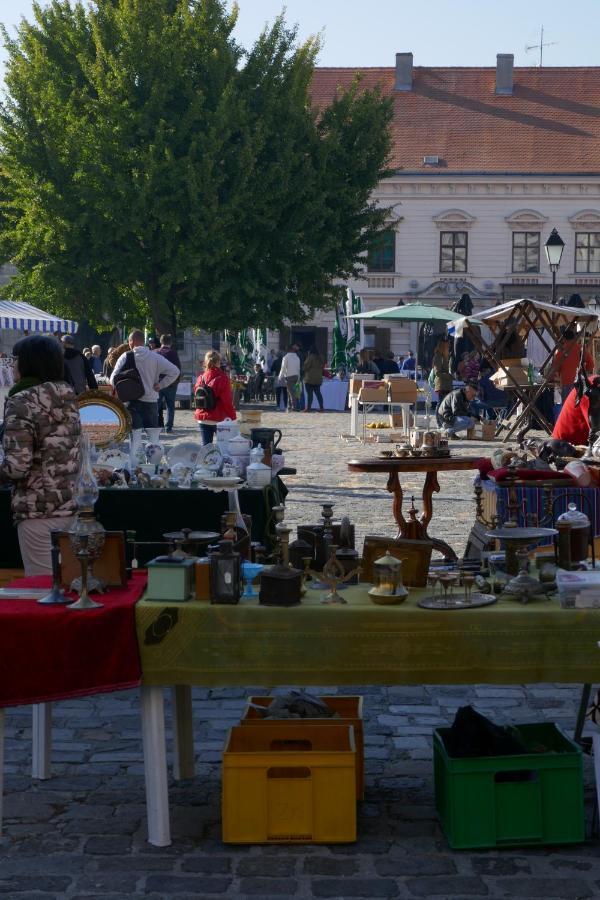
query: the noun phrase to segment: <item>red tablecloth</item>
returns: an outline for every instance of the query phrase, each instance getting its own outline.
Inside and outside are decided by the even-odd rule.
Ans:
[[[105,595],[93,596],[105,605],[100,610],[72,611],[62,606],[48,607],[29,600],[0,600],[0,707],[36,703],[130,688],[138,685],[142,677],[136,635],[134,606],[145,588],[146,572],[135,574],[126,587],[110,589]],[[11,586],[37,588],[50,587],[51,580],[47,575],[16,580]]]

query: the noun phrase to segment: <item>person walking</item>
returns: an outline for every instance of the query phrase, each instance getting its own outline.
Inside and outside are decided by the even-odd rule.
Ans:
[[[115,347],[109,349],[107,356],[104,362],[102,375],[107,378],[110,379],[116,363],[120,356],[127,352],[129,348],[127,342],[124,342]]]
[[[17,342],[13,349],[15,382],[10,389],[5,407],[3,439],[4,458],[0,466],[0,482],[12,484],[11,504],[26,576],[51,574],[51,531],[56,530],[67,531],[71,526],[76,509],[74,489],[80,466],[80,443],[81,427],[77,399],[72,387],[65,380],[65,362],[60,344],[51,336],[31,335]]]
[[[73,389],[76,395],[82,394],[88,389],[93,390],[97,390],[97,382],[90,361],[85,357],[83,353],[76,349],[74,340],[71,335],[64,335],[61,340],[64,354],[64,379]]]
[[[304,411],[305,413],[310,412],[312,407],[313,395],[316,396],[319,407],[319,412],[324,412],[324,405],[321,390],[321,385],[323,381],[323,372],[325,364],[316,347],[312,345],[304,362],[304,382],[306,393],[306,405]]]
[[[283,352],[278,350],[272,363],[270,371],[274,379],[276,410],[287,409],[287,387],[285,383],[285,379],[281,379],[281,368],[283,357]]]
[[[91,349],[92,356],[90,361],[91,363],[92,370],[95,376],[101,375],[103,371],[102,352],[100,345],[93,345]]]
[[[301,374],[301,363],[296,344],[289,347],[287,354],[283,356],[280,373],[280,378],[285,379],[287,390],[287,405],[288,411],[298,411],[298,392],[300,384]]]
[[[221,356],[217,351],[212,350],[205,353],[204,364],[204,371],[198,375],[194,388],[195,403],[203,402],[204,406],[195,410],[195,417],[199,425],[203,445],[212,443],[216,432],[217,423],[229,419],[235,420],[237,416],[233,402],[231,382],[228,375],[221,367]]]
[[[160,338],[160,347],[156,352],[173,364],[179,371],[179,377],[171,384],[167,387],[160,389],[158,403],[159,423],[160,428],[165,427],[164,418],[164,410],[166,407],[167,413],[166,433],[172,433],[174,425],[175,405],[178,384],[180,380],[182,367],[177,351],[172,345],[172,336],[169,334],[163,334]]]
[[[453,385],[453,379],[450,370],[450,365],[449,344],[447,338],[441,338],[438,342],[436,346],[432,361],[433,383],[433,387],[438,395],[438,407],[444,398],[452,391]]]
[[[115,364],[111,377],[111,383],[119,396],[119,376],[121,372],[131,371],[133,381],[135,369],[139,375],[143,392],[139,398],[126,401],[132,420],[132,429],[136,431],[145,428],[158,428],[158,392],[176,381],[180,373],[175,365],[159,353],[152,351],[144,345],[144,333],[136,329],[130,333],[128,341],[129,351],[121,355]]]

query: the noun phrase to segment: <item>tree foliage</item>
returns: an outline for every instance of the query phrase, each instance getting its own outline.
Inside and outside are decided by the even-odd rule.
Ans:
[[[0,109],[0,253],[16,263],[19,273],[9,286],[11,296],[53,306],[57,312],[101,321],[150,320],[159,328],[190,324],[213,330],[259,324],[277,326],[285,319],[301,321],[332,302],[332,282],[355,273],[359,258],[384,225],[385,215],[368,198],[384,172],[389,149],[390,102],[356,84],[321,113],[311,107],[309,90],[319,44],[314,38],[298,47],[295,33],[279,16],[246,54],[232,36],[237,14],[219,0],[97,0],[91,6],[69,0],[53,0],[47,7],[35,4],[32,22],[22,21],[15,38],[3,33],[8,53],[5,102]]]

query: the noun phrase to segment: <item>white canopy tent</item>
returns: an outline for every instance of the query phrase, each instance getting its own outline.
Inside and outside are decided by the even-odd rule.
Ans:
[[[78,322],[59,318],[43,311],[27,303],[2,300],[0,304],[0,330],[8,330],[8,329],[50,334],[57,332],[64,334],[76,334],[78,327]]]

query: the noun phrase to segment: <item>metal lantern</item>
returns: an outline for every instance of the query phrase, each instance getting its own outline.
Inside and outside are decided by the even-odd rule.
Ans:
[[[231,541],[221,540],[219,544],[219,550],[211,553],[210,560],[211,603],[220,604],[238,604],[242,591],[241,557],[239,553],[233,551],[233,545]]]
[[[386,554],[373,563],[373,573],[374,583],[368,594],[375,597],[389,597],[404,598],[408,592],[402,582],[402,561],[392,556],[388,549]]]

